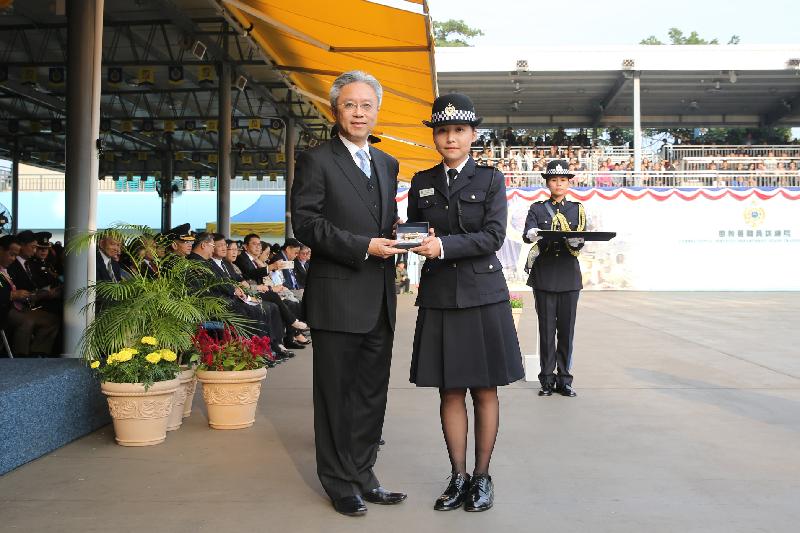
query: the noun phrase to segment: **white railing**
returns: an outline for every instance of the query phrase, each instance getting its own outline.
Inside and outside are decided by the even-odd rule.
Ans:
[[[774,156],[800,158],[800,145],[797,144],[793,145],[666,145],[662,150],[665,158],[672,160],[677,159],[682,159],[688,157],[710,157],[733,156],[739,154],[746,156],[759,157],[769,157],[770,153]]]
[[[571,185],[579,187],[796,187],[800,186],[800,172],[794,170],[794,173],[784,172],[779,173],[763,171],[676,171],[642,172],[620,171],[587,171],[585,172],[576,172]],[[545,187],[545,182],[539,172],[505,172],[507,187]]]

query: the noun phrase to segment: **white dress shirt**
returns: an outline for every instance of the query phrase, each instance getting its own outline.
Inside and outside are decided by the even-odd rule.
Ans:
[[[372,157],[369,148],[369,143],[365,142],[364,146],[359,146],[339,134],[340,139],[350,153],[356,165],[360,168],[360,161],[356,154],[359,150],[363,150],[367,155],[368,159],[371,161]]]

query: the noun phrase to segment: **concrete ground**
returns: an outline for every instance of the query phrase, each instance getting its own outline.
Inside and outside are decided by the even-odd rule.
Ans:
[[[105,532],[285,531],[366,532],[488,531],[563,532],[796,532],[800,515],[800,295],[788,293],[656,293],[596,292],[582,294],[579,308],[574,370],[578,398],[538,398],[536,383],[518,383],[501,390],[501,430],[491,469],[496,487],[496,507],[485,514],[435,513],[430,506],[446,484],[449,468],[439,426],[436,391],[412,387],[407,380],[415,311],[411,296],[401,296],[383,449],[376,470],[385,486],[410,494],[405,504],[391,507],[371,506],[366,518],[337,516],[323,496],[315,474],[312,425],[310,349],[302,350],[294,360],[269,372],[254,428],[231,432],[208,430],[199,391],[193,415],[161,445],[140,449],[115,446],[110,426],[0,478],[0,531]],[[529,296],[520,329],[523,352],[532,352],[536,319]]]

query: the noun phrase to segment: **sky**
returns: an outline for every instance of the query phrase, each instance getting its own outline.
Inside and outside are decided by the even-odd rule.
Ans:
[[[671,0],[663,2],[628,0],[573,0],[569,2],[545,2],[530,0],[428,0],[429,10],[433,20],[463,19],[468,25],[482,30],[486,35],[472,39],[471,44],[504,46],[515,45],[541,46],[562,44],[581,45],[603,45],[638,44],[641,39],[654,35],[664,42],[668,41],[667,32],[670,27],[677,27],[687,34],[694,30],[705,39],[717,37],[722,45],[733,35],[741,36],[741,45],[756,44],[800,44],[800,0]]]

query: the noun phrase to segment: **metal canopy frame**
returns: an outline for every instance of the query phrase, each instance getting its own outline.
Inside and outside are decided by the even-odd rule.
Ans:
[[[216,175],[217,162],[210,154],[219,153],[218,104],[221,62],[227,63],[232,71],[231,119],[233,128],[231,140],[233,175],[285,173],[285,159],[274,156],[286,150],[287,121],[295,121],[298,132],[291,141],[300,150],[329,137],[330,125],[306,98],[293,92],[284,75],[273,68],[240,28],[231,25],[224,12],[211,0],[173,1],[169,0],[105,1],[100,135],[104,152],[100,162],[99,175],[160,175],[166,158],[173,159],[175,175]],[[13,14],[0,18],[0,99],[0,155],[11,159],[17,149],[23,162],[56,170],[64,170],[66,100],[64,79],[67,73],[66,17],[50,11],[51,1],[31,0],[22,5],[15,3]],[[170,71],[182,75],[180,80],[170,80]],[[118,83],[113,83],[109,75],[119,76]]]

